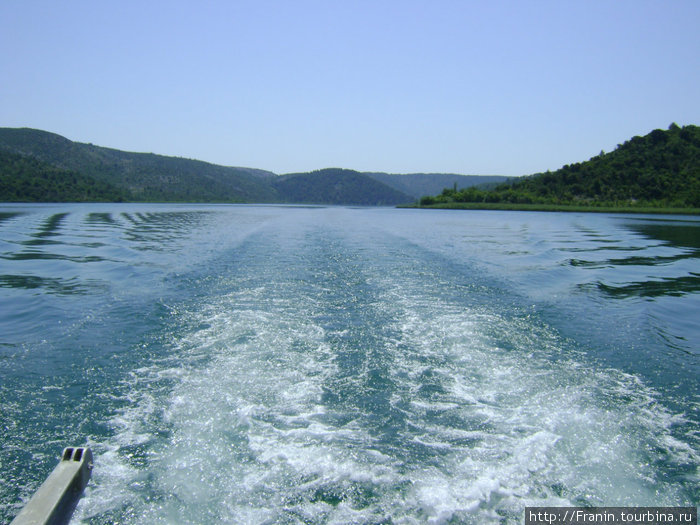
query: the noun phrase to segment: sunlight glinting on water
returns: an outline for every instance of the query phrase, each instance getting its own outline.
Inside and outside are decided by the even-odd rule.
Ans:
[[[697,402],[693,395],[697,357],[690,342],[696,328],[688,314],[697,304],[693,267],[698,247],[670,244],[663,236],[693,225],[591,216],[502,213],[445,213],[330,208],[111,206],[30,207],[0,222],[0,285],[12,307],[0,315],[4,333],[0,348],[2,443],[13,461],[4,460],[1,515],[11,517],[52,466],[54,449],[86,440],[96,453],[93,477],[75,515],[79,523],[520,523],[527,505],[688,505],[697,500],[698,473]]]
[[[424,261],[411,261],[390,252],[372,255],[393,272],[382,272],[352,250],[352,243],[323,243],[323,250],[287,239],[279,242],[295,247],[295,255],[281,254],[260,277],[258,268],[211,289],[235,289],[192,306],[187,324],[201,327],[176,343],[171,359],[136,372],[130,381],[137,403],[114,418],[118,447],[134,447],[136,459],[114,458],[115,463],[95,474],[101,481],[85,503],[87,514],[104,512],[99,507],[123,486],[131,487],[122,497],[136,523],[146,514],[155,523],[169,523],[177,516],[196,523],[204,516],[220,522],[365,522],[390,517],[402,523],[436,522],[452,519],[498,523],[504,515],[516,520],[525,505],[601,505],[612,500],[621,505],[642,505],[651,499],[669,504],[681,497],[674,486],[655,479],[654,463],[663,459],[651,451],[659,446],[682,461],[698,461],[694,451],[671,437],[669,429],[678,419],[657,403],[656,395],[635,377],[612,370],[588,368],[578,360],[577,352],[535,317],[513,308],[500,313],[488,305],[472,307],[435,294],[431,280],[441,276]],[[279,267],[292,257],[320,280],[311,282],[289,277]],[[129,463],[148,462],[149,477]],[[333,279],[347,283],[340,290],[327,288]],[[275,245],[275,233],[267,232],[265,244]],[[162,393],[150,385],[167,385]]]

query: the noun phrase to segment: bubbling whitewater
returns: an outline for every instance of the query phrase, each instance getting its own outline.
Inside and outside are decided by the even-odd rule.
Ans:
[[[441,232],[442,214],[389,210],[242,208],[212,208],[194,222],[161,216],[139,232],[144,261],[135,253],[138,280],[154,280],[159,319],[131,342],[130,352],[149,355],[124,362],[107,381],[98,418],[105,429],[87,436],[97,456],[93,481],[77,510],[77,522],[95,523],[521,523],[525,505],[685,505],[697,503],[697,423],[690,410],[679,411],[684,394],[669,400],[642,375],[630,372],[570,335],[557,323],[561,314],[581,306],[563,299],[553,316],[539,286],[529,291],[523,278],[542,270],[543,260],[509,267],[509,261],[531,256],[504,238],[500,242],[519,254],[479,253],[461,239],[466,223]],[[495,244],[522,214],[512,214],[497,236],[482,227],[481,238]],[[136,216],[110,213],[111,227],[120,232]],[[489,270],[495,263],[521,275]],[[512,235],[526,245],[521,226]],[[545,253],[560,241],[548,239]]]

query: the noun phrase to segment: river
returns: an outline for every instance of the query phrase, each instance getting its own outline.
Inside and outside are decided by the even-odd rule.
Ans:
[[[700,223],[698,217],[367,208],[140,204],[0,205],[0,522],[9,521],[55,465],[64,446],[91,446],[96,457],[93,477],[74,515],[74,523],[522,523],[525,506],[647,506],[698,505],[700,494]]]

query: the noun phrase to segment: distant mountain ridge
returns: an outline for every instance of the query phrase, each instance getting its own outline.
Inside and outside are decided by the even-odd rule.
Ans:
[[[469,175],[438,173],[421,173],[395,174],[367,172],[363,173],[416,199],[428,195],[433,195],[441,191],[445,188],[452,188],[463,189],[475,186],[493,185],[505,182],[511,178],[505,176],[491,175]]]
[[[374,179],[370,176],[356,171],[337,168],[328,168],[308,173],[285,174],[273,182],[273,187],[288,201],[294,203],[323,204],[343,204],[373,206],[394,205],[410,202],[416,200],[409,195]]]
[[[254,168],[221,166],[197,160],[146,153],[128,152],[74,141],[50,132],[27,128],[0,128],[0,191],[0,201],[113,200],[175,202],[303,203],[328,204],[393,205],[412,202],[424,195],[432,194],[447,186],[463,188],[476,184],[504,181],[506,177],[484,177],[447,174],[415,174],[401,175],[381,173],[368,173],[332,168],[312,172],[281,175]]]

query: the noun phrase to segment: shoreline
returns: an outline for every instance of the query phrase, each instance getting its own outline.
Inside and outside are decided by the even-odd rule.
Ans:
[[[429,205],[412,204],[400,205],[396,208],[434,209],[453,210],[486,210],[519,211],[558,212],[612,213],[654,214],[671,215],[700,215],[700,208],[635,207],[611,206],[590,206],[547,204],[524,204],[502,203],[453,203],[441,203]]]

